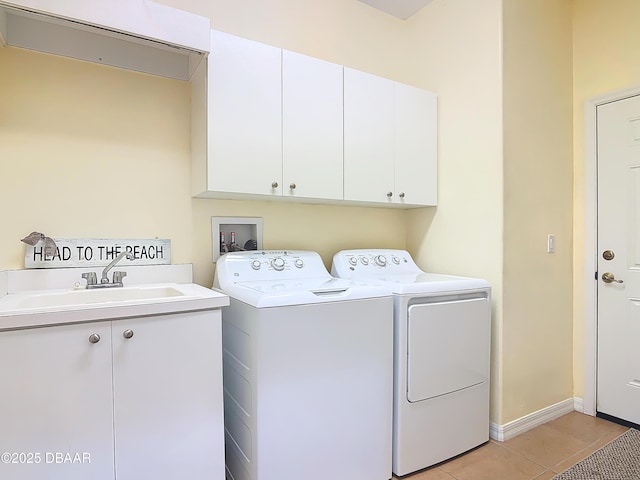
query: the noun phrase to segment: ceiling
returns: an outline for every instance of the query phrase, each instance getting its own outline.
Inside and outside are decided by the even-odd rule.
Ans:
[[[433,0],[360,0],[360,1],[380,10],[404,20],[408,19]]]

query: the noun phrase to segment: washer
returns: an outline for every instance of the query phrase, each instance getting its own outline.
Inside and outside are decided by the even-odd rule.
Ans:
[[[333,276],[386,286],[394,295],[394,409],[393,432],[393,473],[402,476],[435,464],[467,451],[489,440],[489,380],[491,319],[490,286],[485,280],[425,273],[415,263],[407,251],[382,249],[377,250],[347,250],[339,252],[334,256],[332,270]]]
[[[393,299],[386,288],[332,278],[317,253],[308,251],[253,251],[227,253],[217,261],[214,285],[230,297],[230,305],[223,308],[223,352],[226,458],[227,478],[234,480],[326,480],[333,477],[354,480],[386,480],[391,478],[392,423],[393,405]]]

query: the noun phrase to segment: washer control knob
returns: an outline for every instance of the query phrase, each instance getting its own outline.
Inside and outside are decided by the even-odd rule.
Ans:
[[[363,265],[368,265],[369,263],[369,259],[365,257],[360,257],[360,260]]]
[[[386,257],[385,257],[382,255],[378,255],[374,257],[374,259],[375,263],[379,266],[383,266],[382,267],[386,266],[387,262]]]
[[[283,271],[285,266],[285,260],[280,257],[276,257],[271,261],[271,265],[274,270],[279,271]]]
[[[357,265],[357,258],[355,257],[349,257],[348,261],[350,265],[354,265],[353,266]]]
[[[392,256],[392,260],[394,264],[399,265],[400,263],[400,259],[396,256]]]
[[[304,265],[304,263],[302,259],[298,258],[296,260],[295,258],[294,265],[298,268],[302,268]]]
[[[259,270],[261,267],[261,262],[258,260],[253,260],[251,263],[251,267],[255,270]]]

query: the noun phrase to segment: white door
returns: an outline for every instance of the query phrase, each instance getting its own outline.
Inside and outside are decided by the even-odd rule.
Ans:
[[[487,381],[489,376],[489,342],[490,302],[485,298],[471,299],[413,305],[409,307],[408,317],[407,352],[407,400],[412,403],[447,394],[477,385]]]
[[[597,111],[598,211],[598,309],[597,412],[640,424],[640,95],[630,98],[598,106]]]
[[[99,322],[21,330],[0,333],[0,383],[2,390],[0,397],[0,452],[2,456],[0,467],[0,478],[18,480],[62,479],[67,480],[114,480],[113,455],[113,437],[110,322]]]
[[[213,191],[271,195],[281,195],[282,161],[281,49],[212,30],[211,43],[212,51],[208,58],[209,95],[208,122],[209,149],[208,188]]]
[[[343,196],[343,70],[342,66],[284,50],[282,59],[283,143],[283,195],[287,196],[341,200]]]
[[[436,95],[425,90],[395,82],[394,87],[395,131],[395,183],[394,198],[396,202],[409,205],[437,205],[437,100]]]
[[[219,311],[201,311],[182,314],[144,317],[113,322],[113,373],[116,477],[120,480],[157,479],[224,480],[221,336],[221,319]]]
[[[344,200],[394,203],[394,82],[387,79],[344,67]]]

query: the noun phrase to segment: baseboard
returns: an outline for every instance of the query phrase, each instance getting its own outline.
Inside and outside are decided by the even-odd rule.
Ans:
[[[574,410],[581,413],[584,413],[584,403],[583,399],[578,397],[574,397],[573,399],[574,403]]]
[[[518,435],[519,434],[541,425],[573,411],[577,410],[576,406],[581,399],[574,398],[570,398],[565,400],[544,408],[503,425],[500,425],[493,422],[490,423],[490,437],[495,440],[500,441],[505,441]]]

